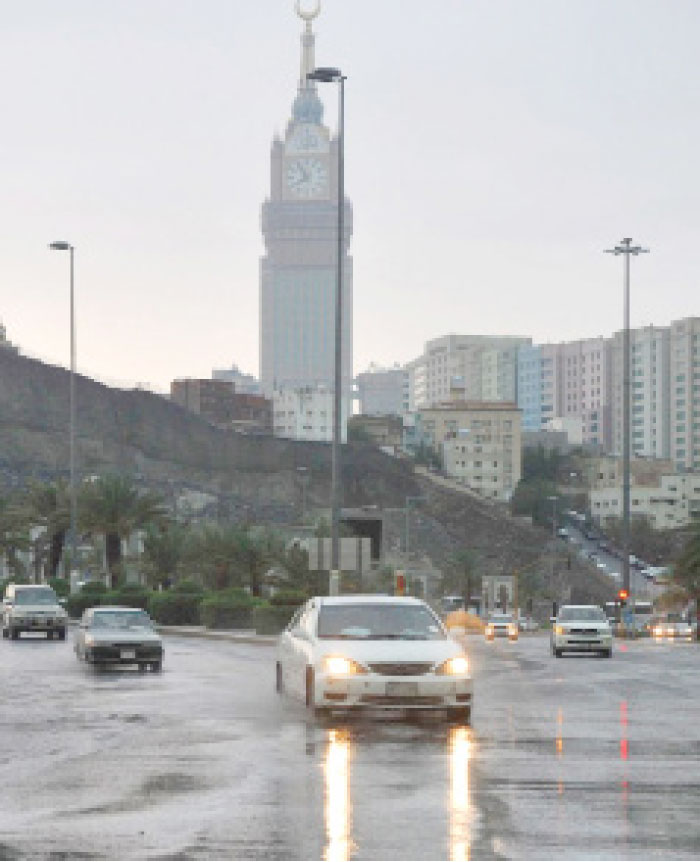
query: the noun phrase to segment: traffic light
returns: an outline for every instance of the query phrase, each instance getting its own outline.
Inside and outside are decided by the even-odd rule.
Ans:
[[[394,591],[395,596],[404,596],[406,593],[406,580],[404,571],[400,570],[395,570]]]
[[[629,596],[629,592],[624,588],[619,590],[617,596],[619,604],[621,608],[625,607]]]

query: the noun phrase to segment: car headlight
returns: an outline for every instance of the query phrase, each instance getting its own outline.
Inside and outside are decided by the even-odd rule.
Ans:
[[[487,625],[485,629],[485,634],[488,635],[492,635],[494,634],[494,630],[493,626],[489,625]]]
[[[508,627],[508,631],[509,635],[513,635],[517,634],[518,630],[516,625],[512,624],[511,623]]]
[[[664,629],[660,626],[658,626],[653,629],[654,636],[661,637],[664,633]]]
[[[461,655],[449,659],[442,663],[435,669],[435,673],[439,675],[448,675],[455,676],[468,674],[469,668],[468,657]]]
[[[346,676],[367,673],[367,670],[357,662],[344,656],[330,655],[323,658],[323,668],[325,672],[332,676]]]
[[[564,635],[568,632],[567,631],[565,627],[561,625],[555,625],[554,631],[556,635]]]

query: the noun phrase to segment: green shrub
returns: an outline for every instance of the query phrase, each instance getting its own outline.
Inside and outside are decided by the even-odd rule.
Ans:
[[[123,594],[142,593],[146,591],[146,589],[143,585],[136,583],[124,583],[115,590]]]
[[[277,605],[259,606],[254,608],[252,614],[252,624],[257,634],[262,635],[275,635],[281,633],[285,628],[293,615],[296,608],[294,605],[286,604],[288,605]]]
[[[75,619],[81,617],[85,609],[105,603],[103,594],[82,591],[81,592],[68,596],[65,602],[64,607],[70,617]]]
[[[275,606],[290,606],[297,607],[306,602],[308,596],[303,590],[293,589],[280,590],[270,597],[269,604]]]
[[[201,621],[207,628],[222,629],[239,629],[252,628],[252,616],[253,608],[257,603],[250,596],[242,590],[234,589],[206,595],[200,605],[200,613]]]
[[[140,608],[147,610],[149,606],[149,601],[152,594],[141,586],[137,589],[127,589],[123,588],[105,593],[101,598],[100,604],[105,605],[114,605]]]
[[[70,583],[68,579],[64,578],[60,578],[50,578],[48,581],[48,585],[53,589],[57,596],[62,597],[67,597],[70,593]]]
[[[203,595],[204,589],[201,584],[192,578],[183,578],[176,583],[173,587],[173,591],[178,593],[195,594]]]
[[[148,610],[151,616],[157,623],[165,625],[198,625],[200,621],[200,604],[202,599],[201,595],[190,592],[179,592],[173,591],[155,592],[149,596]]]
[[[100,581],[88,581],[81,587],[81,593],[86,594],[88,593],[94,595],[107,593],[107,588],[104,582]]]

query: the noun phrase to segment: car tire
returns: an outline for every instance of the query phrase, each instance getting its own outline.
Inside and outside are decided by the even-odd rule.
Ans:
[[[9,637],[9,633],[8,629],[3,627],[2,632],[2,637],[6,639]]]
[[[466,707],[460,707],[452,708],[449,713],[449,718],[452,723],[471,725],[471,706]]]
[[[156,673],[160,673],[162,670],[162,661],[151,662],[151,668],[152,672]]]
[[[146,672],[148,668],[148,664],[143,662],[139,662],[138,665],[138,669],[140,673],[144,673]]]
[[[563,654],[562,650],[555,647],[553,649],[553,654],[555,658],[561,658]]]
[[[278,694],[282,694],[284,690],[283,675],[281,664],[278,662],[276,662],[275,675],[275,689]]]
[[[58,630],[58,639],[64,641],[65,641],[66,637],[66,630],[67,629],[63,628]]]
[[[12,640],[16,640],[18,639],[20,634],[20,630],[16,628],[12,627],[9,630],[9,635]]]
[[[48,630],[46,633],[47,640],[51,640],[54,638],[54,634],[53,630]]]
[[[608,649],[601,652],[601,657],[606,658],[611,658],[612,656],[612,648]]]

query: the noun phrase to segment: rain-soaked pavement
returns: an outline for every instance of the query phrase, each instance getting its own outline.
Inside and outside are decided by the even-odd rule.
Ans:
[[[336,721],[322,727],[307,718],[303,709],[273,694],[273,649],[267,646],[167,637],[165,669],[161,675],[124,671],[95,673],[74,661],[71,643],[28,639],[0,644],[0,858],[217,859],[696,859],[700,853],[700,700],[697,644],[620,643],[612,660],[549,657],[545,636],[525,636],[516,644],[468,639],[477,689],[472,728],[444,726],[440,721]]]

